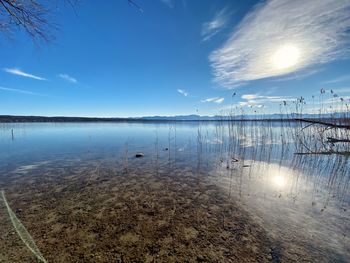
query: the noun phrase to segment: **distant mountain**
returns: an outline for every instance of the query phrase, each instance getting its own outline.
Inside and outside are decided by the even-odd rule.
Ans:
[[[149,116],[138,118],[135,119],[150,120],[164,120],[181,121],[189,121],[208,120],[216,120],[220,119],[219,116],[204,116],[196,115],[192,114],[194,115],[186,115],[168,116]]]
[[[267,114],[261,115],[263,114],[249,115],[236,115],[232,116],[222,115],[207,116],[193,115],[188,115],[166,116],[149,116],[138,118],[134,118],[140,120],[152,120],[157,121],[161,120],[176,121],[209,121],[232,120],[274,120],[304,118],[308,118],[312,119],[317,118],[343,118],[347,113],[341,112],[342,113],[326,114],[318,115],[320,114],[303,114],[301,115],[296,113],[286,114]]]
[[[42,116],[22,116],[4,115],[0,115],[0,122],[4,123],[5,122],[128,122],[169,121],[225,121],[232,120],[230,121],[253,120],[282,120],[303,118],[310,119],[320,119],[318,118],[327,119],[333,118],[335,119],[340,118],[344,118],[346,113],[326,114],[319,115],[317,114],[305,114],[301,115],[294,113],[288,115],[284,114],[249,115],[223,116],[219,115],[211,116],[189,115],[167,116],[148,116],[142,117],[124,118],[114,117],[110,118],[96,117],[72,117],[56,116],[52,117]]]

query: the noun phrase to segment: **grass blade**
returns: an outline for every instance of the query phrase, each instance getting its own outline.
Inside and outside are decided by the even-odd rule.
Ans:
[[[17,233],[20,237],[21,239],[31,252],[42,262],[47,263],[46,259],[43,256],[36,245],[35,242],[28,232],[25,227],[16,216],[15,214],[10,207],[6,199],[4,191],[1,191],[2,198],[5,204],[6,208],[7,211],[10,218],[11,222]]]

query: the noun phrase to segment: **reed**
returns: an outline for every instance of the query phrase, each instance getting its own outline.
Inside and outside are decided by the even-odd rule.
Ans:
[[[155,133],[156,136],[154,144],[155,150],[155,158],[156,156],[155,163],[156,173],[158,176],[159,172],[159,139],[158,130],[156,130]]]
[[[125,143],[125,148],[123,162],[124,171],[127,175],[129,173],[128,158],[128,142]]]

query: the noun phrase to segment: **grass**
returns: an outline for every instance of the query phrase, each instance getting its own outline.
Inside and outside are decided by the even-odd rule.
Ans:
[[[15,214],[10,207],[5,196],[5,193],[2,189],[1,194],[2,198],[4,202],[6,209],[12,224],[17,233],[23,242],[27,247],[35,256],[40,262],[44,262],[45,263],[47,262],[45,258],[43,256],[35,243],[35,242],[25,227],[16,216]]]

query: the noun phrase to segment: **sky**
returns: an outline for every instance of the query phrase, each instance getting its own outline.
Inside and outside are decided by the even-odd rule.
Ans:
[[[59,4],[49,17],[58,29],[54,31],[55,39],[50,43],[36,43],[22,31],[13,32],[11,38],[0,34],[0,115],[83,116],[112,117],[129,117],[163,115],[169,116],[193,114],[208,115],[223,114],[233,109],[247,112],[279,113],[282,102],[291,102],[302,95],[307,101],[316,100],[318,104],[321,88],[330,96],[338,95],[346,101],[350,100],[350,0],[273,0],[269,1],[197,0],[134,0],[140,9],[126,0],[108,1],[86,1],[81,2],[75,9],[66,4]],[[317,107],[314,102],[305,107],[312,113]]]

